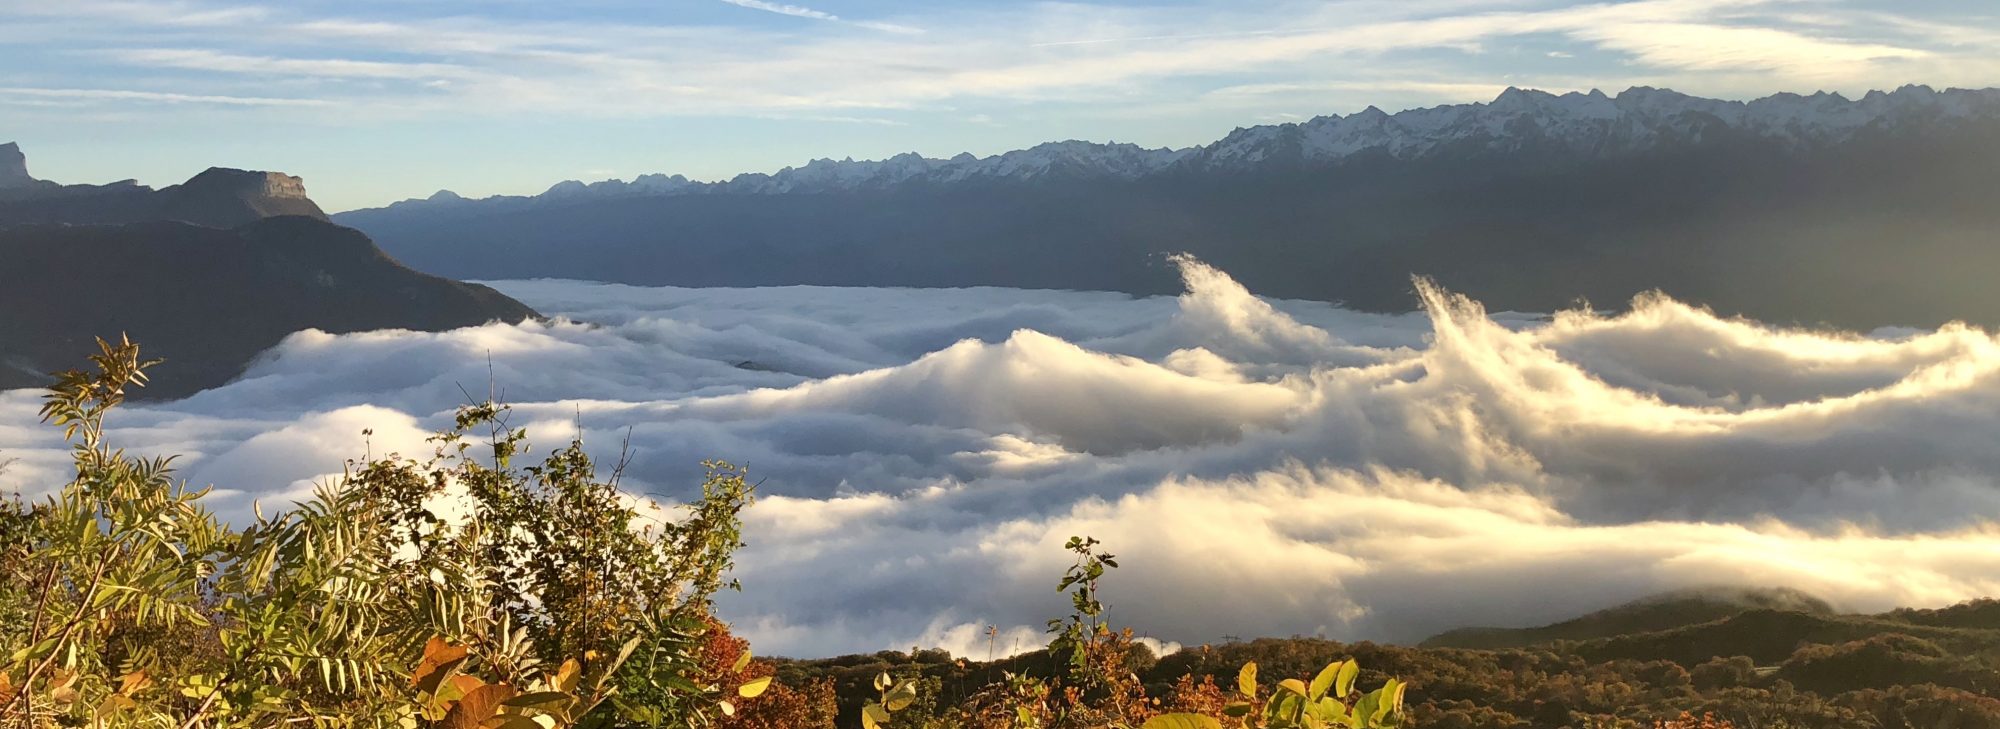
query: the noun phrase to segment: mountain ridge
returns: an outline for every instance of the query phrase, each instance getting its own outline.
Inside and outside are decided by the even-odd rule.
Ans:
[[[853,185],[809,193],[775,194],[721,184],[687,194],[632,194],[575,183],[558,197],[470,200],[439,194],[439,203],[345,212],[334,219],[365,231],[393,254],[419,268],[475,280],[552,277],[667,286],[993,286],[1175,295],[1181,287],[1163,256],[1186,252],[1211,263],[1263,296],[1336,302],[1362,311],[1412,311],[1411,275],[1424,275],[1499,310],[1555,312],[1584,300],[1614,307],[1649,292],[1776,324],[1868,331],[1882,326],[1932,327],[1955,321],[2000,326],[1988,283],[2000,266],[2000,191],[1989,180],[2000,161],[2000,90],[1938,92],[1914,86],[1851,100],[1831,94],[1775,96],[1752,102],[1699,102],[1658,90],[1621,93],[1633,111],[1620,123],[1603,122],[1608,95],[1513,93],[1498,101],[1505,121],[1478,105],[1434,109],[1398,122],[1446,140],[1425,148],[1370,147],[1326,162],[1304,152],[1338,139],[1334,126],[1384,124],[1391,114],[1366,111],[1331,121],[1254,128],[1201,155],[1246,159],[1258,148],[1265,156],[1224,168],[1189,157],[1157,172],[1131,177],[1067,174]],[[1729,116],[1766,120],[1753,128],[1730,126]],[[1641,117],[1677,120],[1668,126],[1625,123]]]
[[[1809,95],[1781,93],[1746,101],[1712,99],[1638,85],[1613,96],[1597,90],[1559,94],[1510,86],[1491,102],[1442,105],[1388,113],[1372,105],[1351,114],[1318,116],[1302,122],[1240,127],[1208,145],[1150,148],[1128,143],[1063,140],[983,157],[963,153],[944,159],[908,152],[877,160],[819,158],[771,173],[747,172],[719,181],[696,181],[679,174],[656,173],[594,182],[563,180],[540,194],[467,198],[447,190],[378,207],[340,213],[439,206],[507,206],[561,204],[589,199],[729,193],[761,194],[820,193],[891,187],[915,182],[945,184],[984,180],[1026,181],[1061,175],[1129,180],[1178,170],[1211,171],[1243,170],[1273,161],[1329,164],[1374,152],[1409,161],[1447,153],[1511,152],[1527,138],[1551,142],[1552,152],[1599,157],[1635,153],[1733,132],[1774,140],[1793,149],[1841,142],[1884,122],[1964,119],[2000,112],[2000,88],[1937,90],[1913,83],[1892,91],[1873,90],[1856,99],[1824,91]]]
[[[53,372],[82,364],[98,336],[110,340],[126,334],[166,361],[136,398],[177,398],[236,378],[256,356],[300,329],[342,333],[392,328],[433,331],[539,317],[532,309],[490,288],[418,272],[393,259],[362,232],[333,224],[308,195],[301,178],[277,172],[211,167],[183,183],[158,190],[128,182],[105,185],[62,185],[29,177],[18,144],[0,145],[0,262],[0,309],[10,314],[0,318],[0,390],[47,385]]]
[[[128,180],[100,185],[68,185],[37,179],[27,173],[25,156],[16,142],[0,143],[0,227],[45,224],[121,224],[167,220],[176,220],[209,227],[228,228],[275,216],[302,216],[329,222],[329,216],[308,196],[301,178],[278,172],[211,167],[179,184],[157,189]]]
[[[1442,632],[1418,643],[1419,647],[1489,650],[1519,648],[1561,641],[1606,639],[1622,635],[1663,631],[1729,618],[1753,610],[1771,610],[1830,616],[1836,613],[1829,603],[1802,591],[1786,588],[1718,586],[1660,593],[1548,625],[1518,628],[1464,627]]]

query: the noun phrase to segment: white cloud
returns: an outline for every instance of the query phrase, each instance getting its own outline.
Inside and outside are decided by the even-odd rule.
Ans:
[[[768,2],[761,0],[720,0],[731,5],[789,16],[832,21],[836,21],[840,18],[832,14],[800,6]]]
[[[185,477],[221,486],[217,507],[241,515],[251,498],[293,495],[361,451],[427,453],[422,436],[492,375],[541,449],[571,434],[580,413],[587,443],[610,451],[630,433],[637,455],[624,476],[635,491],[685,497],[707,456],[748,463],[765,496],[746,516],[745,591],[722,606],[765,654],[815,654],[928,645],[983,658],[990,624],[997,653],[1038,645],[1040,622],[1065,610],[1053,588],[1070,534],[1105,538],[1124,566],[1105,584],[1114,618],[1159,639],[1199,645],[1223,634],[1408,639],[1467,623],[1545,623],[1663,589],[1718,583],[1799,586],[1853,610],[1950,603],[2000,588],[2000,494],[2000,338],[1967,326],[1876,336],[1775,329],[1648,296],[1621,315],[1491,316],[1473,302],[1424,287],[1424,315],[1370,316],[1311,302],[1259,300],[1218,270],[1183,261],[1189,292],[1178,298],[1058,291],[783,288],[690,290],[547,281],[498,284],[541,309],[589,321],[478,327],[446,333],[295,334],[239,381],[179,402],[130,407],[114,416],[114,437],[137,453],[186,452]],[[0,456],[20,459],[0,476],[0,487],[42,492],[63,476],[65,454],[51,429],[34,425],[34,392],[0,393]]]
[[[150,68],[178,68],[226,73],[335,78],[363,78],[424,80],[468,75],[470,69],[450,64],[426,63],[399,63],[326,58],[322,59],[285,58],[231,54],[198,49],[133,49],[109,52],[108,56],[123,62]]]
[[[302,98],[252,97],[220,95],[196,95],[135,90],[106,89],[0,87],[0,97],[8,96],[41,99],[86,100],[178,104],[204,104],[228,106],[323,106],[329,104],[326,100]]]
[[[795,17],[846,23],[878,30],[901,33],[922,33],[921,29],[897,24],[874,21],[862,21],[846,20],[834,14],[802,6],[758,0],[720,0],[728,4],[755,10]]]
[[[859,119],[840,110],[938,110],[973,103],[1033,104],[1050,101],[1100,106],[1157,103],[1225,87],[1293,88],[1303,100],[1319,89],[1412,90],[1426,100],[1472,101],[1493,86],[1667,84],[1685,91],[1738,95],[1823,86],[1853,91],[1920,80],[1937,85],[1985,85],[1997,70],[1992,29],[1934,33],[1937,22],[1899,14],[1819,5],[1809,18],[1784,0],[1639,0],[1519,10],[1519,3],[1463,2],[1292,4],[1258,7],[1208,3],[1142,9],[1058,3],[992,8],[940,5],[894,22],[852,19],[813,7],[760,0],[724,0],[749,9],[826,22],[824,32],[783,32],[752,26],[652,25],[571,20],[525,22],[502,17],[337,15],[292,9],[181,2],[171,6],[93,1],[79,4],[0,4],[0,17],[57,24],[84,50],[119,59],[162,94],[237,96],[246,74],[284,83],[287,77],[452,80],[448,86],[392,89],[356,84],[341,101],[354,115],[503,113],[558,108],[577,116],[821,114],[834,119]],[[1498,41],[1545,34],[1599,49],[1625,62],[1588,69],[1588,80],[1501,76],[1476,53]],[[187,73],[165,79],[141,72],[162,67]],[[841,25],[864,26],[891,33],[840,33]],[[1258,103],[1281,104],[1286,94],[1270,93]]]

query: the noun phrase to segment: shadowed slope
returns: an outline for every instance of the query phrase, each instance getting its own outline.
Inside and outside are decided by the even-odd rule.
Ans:
[[[533,310],[485,286],[466,284],[413,271],[390,258],[359,232],[303,216],[274,217],[225,231],[172,221],[113,226],[26,226],[0,230],[0,307],[10,313],[0,320],[0,389],[41,385],[47,372],[69,366],[93,349],[92,337],[114,338],[124,333],[146,345],[148,354],[167,358],[144,397],[176,397],[224,383],[235,376],[260,352],[301,328],[345,332],[392,328],[438,330],[535,317]]]

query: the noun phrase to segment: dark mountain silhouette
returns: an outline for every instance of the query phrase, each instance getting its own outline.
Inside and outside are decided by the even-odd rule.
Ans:
[[[180,184],[157,190],[128,181],[103,185],[62,185],[34,179],[26,172],[25,161],[16,144],[0,145],[0,226],[54,223],[81,224],[116,224],[170,220],[212,227],[231,227],[268,217],[294,215],[326,220],[326,214],[307,196],[301,179],[281,173],[211,168]]]
[[[1725,619],[1753,610],[1788,611],[1828,617],[1835,612],[1826,602],[1796,590],[1781,588],[1719,587],[1668,592],[1545,626],[1526,628],[1500,628],[1476,627],[1451,630],[1422,641],[1421,647],[1483,649],[1519,648],[1562,640],[1578,641],[1668,630]]]
[[[1375,111],[1293,125],[1245,129],[1202,149],[1145,151],[1125,145],[1058,143],[983,159],[924,160],[910,155],[877,162],[825,162],[713,184],[650,175],[631,182],[559,185],[540,197],[469,200],[449,195],[334,216],[374,237],[392,254],[428,270],[471,279],[550,276],[657,285],[772,285],[1015,286],[1174,294],[1179,280],[1159,254],[1186,251],[1214,264],[1262,295],[1335,301],[1366,310],[1403,311],[1414,306],[1408,276],[1424,273],[1497,309],[1547,311],[1583,300],[1617,307],[1647,289],[1766,320],[1859,327],[1936,324],[1955,319],[2000,324],[2000,301],[1989,282],[2000,268],[2000,190],[1989,182],[2000,158],[2000,93],[1908,89],[1849,102],[1835,95],[1787,96],[1739,105],[1638,88],[1615,97],[1513,92],[1490,104],[1386,114]]]
[[[24,155],[16,143],[0,144],[0,191],[15,190],[31,187],[40,186],[40,182],[31,176],[27,168]]]
[[[92,338],[128,335],[168,362],[155,370],[152,386],[135,394],[150,398],[179,397],[229,381],[260,353],[294,332],[309,328],[338,333],[394,328],[434,331],[537,316],[531,309],[489,288],[420,273],[394,261],[360,232],[328,223],[295,177],[274,173],[212,169],[185,183],[157,191],[131,185],[65,187],[31,180],[0,207],[0,311],[0,389],[38,386],[49,381],[47,373],[80,365],[95,348]],[[12,144],[0,149],[0,171],[22,166],[7,164]]]

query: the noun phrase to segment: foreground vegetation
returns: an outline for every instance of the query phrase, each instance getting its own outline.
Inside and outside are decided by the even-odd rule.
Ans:
[[[1479,633],[1504,649],[1413,648],[1295,638],[1200,646],[1157,657],[1110,621],[1098,587],[1119,564],[1096,540],[1078,536],[1067,545],[1075,562],[1055,583],[1071,602],[1070,615],[1050,621],[1047,648],[983,664],[924,649],[814,660],[756,659],[713,613],[713,597],[726,588],[752,489],[742,469],[715,462],[692,502],[666,507],[630,500],[573,442],[529,466],[516,465],[527,434],[507,426],[507,409],[489,402],[466,406],[423,460],[391,456],[358,461],[303,503],[227,526],[204,507],[203,492],[173,479],[170,459],[132,458],[106,440],[105,420],[152,365],[127,341],[101,345],[93,371],[67,373],[50,391],[42,414],[73,443],[74,479],[44,500],[0,507],[0,728],[89,727],[648,727],[938,729],[1180,729],[1346,727],[2000,727],[2000,602],[1982,601],[1947,609],[1846,617],[1823,611],[1649,604],[1643,612],[1608,612],[1550,630]]]
[[[106,417],[148,378],[137,345],[100,344],[93,371],[66,372],[47,394],[41,415],[73,444],[74,478],[46,499],[0,512],[0,727],[170,727],[368,726],[525,729],[577,727],[828,727],[837,721],[832,684],[822,681],[773,686],[773,665],[757,661],[713,614],[713,596],[736,585],[728,576],[752,490],[741,468],[713,461],[697,498],[673,511],[634,502],[618,489],[618,470],[602,481],[579,441],[554,451],[537,465],[514,465],[527,433],[507,427],[507,410],[490,402],[466,406],[425,461],[394,456],[357,462],[304,502],[233,528],[206,509],[202,491],[172,478],[171,459],[130,457],[107,440]],[[857,708],[850,719],[866,726],[1219,728],[1224,718],[1241,727],[1394,727],[1402,720],[1400,684],[1359,692],[1353,662],[1334,662],[1305,677],[1259,685],[1254,665],[1242,667],[1234,696],[1203,711],[1168,712],[1125,667],[1137,650],[1128,631],[1112,631],[1097,596],[1097,583],[1117,562],[1080,537],[1070,543],[1077,562],[1061,580],[1076,612],[1049,625],[1066,670],[1048,677],[1008,676],[946,712],[918,681],[880,673],[871,681],[879,699]]]

